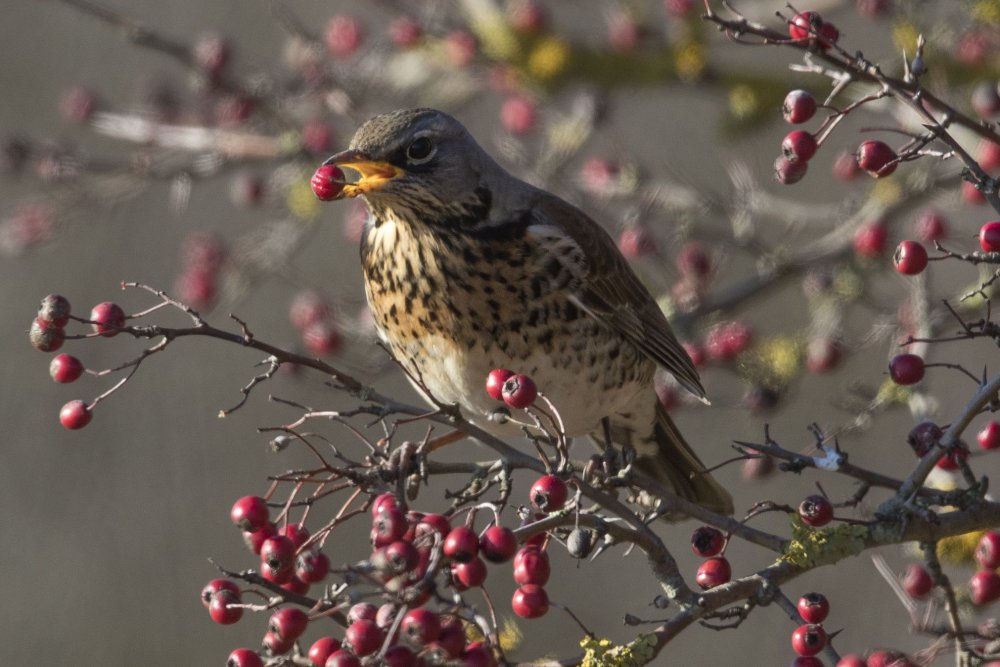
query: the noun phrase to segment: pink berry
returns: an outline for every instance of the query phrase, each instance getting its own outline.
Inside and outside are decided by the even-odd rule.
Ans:
[[[842,150],[835,158],[832,169],[833,176],[842,182],[849,182],[854,180],[861,170],[858,165],[856,155],[847,150]]]
[[[378,609],[374,604],[366,602],[360,602],[351,606],[348,611],[346,617],[346,621],[348,625],[352,624],[360,620],[376,620]]]
[[[709,358],[717,360],[731,360],[746,350],[752,342],[752,330],[745,324],[738,321],[731,321],[718,324],[709,331],[705,339],[705,350]]]
[[[994,570],[1000,567],[1000,532],[993,530],[985,532],[981,537],[974,552],[977,563],[984,569]]]
[[[909,240],[905,240],[900,242],[894,254],[893,259],[896,270],[900,273],[908,275],[915,275],[921,273],[926,267],[928,263],[928,255],[926,250],[923,245],[918,242]]]
[[[898,163],[893,162],[897,157],[895,151],[881,140],[866,140],[860,144],[856,154],[856,159],[859,167],[867,172],[872,176],[877,178],[889,175],[894,172]]]
[[[443,554],[447,557],[458,562],[468,562],[475,558],[478,554],[479,544],[479,539],[475,532],[469,528],[464,526],[459,526],[450,531],[444,541],[443,548]]]
[[[459,68],[464,67],[470,64],[476,56],[478,49],[478,43],[473,35],[463,30],[455,30],[445,35],[445,53],[448,60],[452,65]]]
[[[924,378],[925,369],[925,365],[922,358],[914,354],[905,353],[894,356],[890,362],[889,367],[890,377],[896,384],[903,385],[911,385],[917,383]]]
[[[790,667],[824,667],[823,662],[814,656],[798,656],[790,663]]]
[[[1000,166],[1000,143],[984,140],[982,140],[977,148],[976,156],[976,160],[984,171],[993,172]]]
[[[797,607],[799,613],[806,623],[821,623],[827,617],[830,607],[829,602],[823,594],[816,592],[811,592],[804,595],[798,600]]]
[[[312,189],[317,198],[323,201],[329,201],[337,199],[342,193],[345,182],[345,177],[343,171],[335,165],[331,164],[320,165],[312,177],[310,183]]]
[[[933,580],[929,572],[922,566],[918,564],[912,563],[907,568],[902,579],[901,584],[905,592],[913,599],[920,599],[926,596],[933,588]]]
[[[993,570],[978,570],[970,579],[969,583],[970,593],[970,597],[974,605],[980,606],[991,603],[1000,598],[1000,576]]]
[[[782,151],[784,156],[791,161],[798,161],[807,162],[815,155],[818,146],[814,136],[810,133],[802,130],[794,130],[785,137],[782,143]]]
[[[567,501],[569,492],[566,483],[556,475],[546,475],[535,481],[529,492],[530,502],[535,509],[546,513],[560,511]]]
[[[994,420],[987,423],[977,435],[977,441],[981,449],[990,450],[1000,448],[1000,423]]]
[[[837,667],[867,667],[865,659],[858,655],[854,654],[847,654],[849,655],[842,656],[835,666]]]
[[[511,559],[518,548],[518,543],[513,531],[503,526],[495,525],[487,529],[480,538],[479,546],[481,555],[487,560],[494,563],[502,563]]]
[[[837,366],[841,359],[843,350],[841,344],[837,341],[824,337],[810,340],[807,345],[805,362],[808,370],[813,373],[823,373],[831,370]]]
[[[929,243],[934,241],[943,239],[946,234],[946,224],[942,215],[937,211],[933,209],[926,209],[919,216],[914,226],[914,232],[921,241]]]
[[[826,633],[821,625],[808,623],[798,627],[792,634],[791,639],[792,648],[799,656],[813,656],[819,653],[826,645],[827,641],[827,637]]]
[[[326,662],[330,655],[341,648],[341,642],[333,637],[322,637],[314,642],[310,647],[307,654],[308,659],[310,660],[314,667],[325,667]]]
[[[58,294],[50,294],[42,299],[38,312],[38,317],[48,322],[57,327],[64,327],[68,322],[71,311],[71,306],[68,300],[64,297]]]
[[[334,324],[328,320],[312,323],[303,331],[302,338],[304,346],[313,354],[321,357],[328,356],[336,352],[342,345],[342,336]]]
[[[243,612],[243,608],[237,605],[241,604],[240,594],[226,589],[222,589],[212,594],[209,602],[208,609],[211,618],[215,622],[221,625],[229,625],[237,622],[241,619]]]
[[[970,204],[970,205],[981,206],[986,204],[986,199],[984,194],[971,181],[963,181],[961,185],[961,197],[964,202]]]
[[[530,584],[545,585],[549,580],[551,573],[551,565],[546,552],[536,547],[525,546],[521,548],[515,556],[513,574],[514,579],[519,585]]]
[[[328,154],[331,150],[334,144],[334,135],[332,130],[328,124],[322,120],[318,119],[313,119],[306,122],[302,127],[300,133],[300,140],[302,147],[305,151],[314,155]]]
[[[789,91],[783,103],[782,110],[784,119],[791,124],[800,124],[806,122],[812,118],[817,109],[817,103],[815,99],[809,92],[799,89]]]
[[[502,393],[504,384],[507,380],[515,374],[513,371],[503,368],[497,368],[490,371],[486,381],[486,391],[491,397],[498,401],[502,401],[503,397]]]
[[[701,526],[693,532],[691,540],[691,545],[694,552],[698,555],[704,558],[715,556],[721,553],[726,543],[725,535],[718,529],[711,526]]]
[[[1000,252],[1000,221],[992,221],[986,223],[980,228],[979,239],[980,246],[984,252]]]
[[[81,400],[74,400],[65,404],[60,411],[59,419],[63,427],[69,430],[76,430],[81,429],[88,425],[92,419],[93,414],[89,407]]]
[[[396,496],[391,493],[384,493],[375,497],[370,510],[373,517],[378,517],[382,511],[390,508],[395,509],[399,509],[399,502]]]
[[[71,383],[78,379],[84,371],[84,367],[80,360],[71,355],[63,353],[55,356],[51,361],[49,371],[53,380],[59,383]]]
[[[63,328],[54,324],[51,322],[40,317],[35,317],[29,330],[29,342],[36,349],[43,352],[52,352],[61,348],[65,340],[65,332]]]
[[[83,86],[78,85],[71,88],[62,95],[59,106],[62,114],[66,119],[78,123],[85,123],[91,119],[98,106],[97,98],[94,92]]]
[[[784,185],[788,185],[796,183],[804,177],[808,169],[808,162],[800,160],[793,160],[783,154],[774,161],[774,172],[775,180]]]
[[[521,374],[515,374],[507,379],[503,384],[501,394],[503,400],[509,407],[517,409],[526,408],[532,405],[537,397],[538,392],[534,381],[528,376]]]
[[[423,36],[423,28],[415,19],[405,16],[401,16],[393,20],[389,25],[389,36],[394,45],[401,48],[410,48],[416,45],[420,41]]]
[[[625,228],[618,237],[618,247],[622,254],[628,259],[634,259],[652,254],[656,252],[656,242],[650,230],[646,225],[640,224],[634,224]]]
[[[807,525],[814,527],[820,527],[829,523],[833,517],[833,508],[831,503],[826,497],[819,495],[810,495],[799,505],[799,515],[802,521]]]
[[[497,661],[491,650],[487,646],[481,642],[471,642],[460,655],[461,663],[464,667],[497,667]]]
[[[373,557],[373,563],[381,570],[391,575],[397,575],[411,571],[418,566],[421,560],[421,553],[412,543],[398,540],[380,549],[377,557]]]
[[[703,589],[709,589],[727,583],[731,578],[731,567],[729,562],[724,556],[716,556],[707,559],[699,566],[696,576],[696,583]]]
[[[500,110],[500,120],[503,127],[512,134],[525,134],[534,128],[537,118],[537,111],[534,103],[524,96],[516,95],[504,100]]]
[[[375,621],[363,619],[351,624],[346,630],[344,643],[350,646],[356,655],[365,656],[373,653],[380,648],[384,638],[384,634]]]
[[[549,606],[549,602],[548,597],[545,591],[541,586],[534,584],[527,584],[518,588],[515,592],[512,598],[512,609],[515,614],[523,618],[530,619],[539,618],[547,613]]]
[[[910,667],[910,663],[906,659],[905,655],[897,651],[881,649],[870,653],[865,664],[868,667]]]
[[[347,15],[336,15],[331,18],[326,25],[324,33],[324,43],[329,53],[336,58],[344,59],[351,56],[357,51],[361,44],[363,37],[361,25],[354,17]]]
[[[124,312],[121,307],[112,302],[103,302],[96,305],[92,310],[89,318],[93,323],[93,330],[105,337],[112,337],[118,334],[120,329],[124,327],[126,317]]]
[[[887,243],[887,233],[885,227],[879,222],[872,222],[859,227],[854,236],[853,241],[853,247],[856,254],[860,257],[868,259],[873,259],[881,256],[885,251]]]
[[[238,499],[231,508],[230,517],[233,523],[245,531],[256,531],[269,521],[269,510],[266,502],[263,498],[256,496],[245,496]]]
[[[436,640],[440,631],[440,619],[439,615],[425,608],[418,608],[410,611],[403,616],[400,626],[400,636],[413,646],[422,647]]]
[[[231,652],[226,663],[226,667],[264,667],[264,663],[260,656],[255,652],[246,648],[238,648]]]
[[[268,624],[268,629],[285,640],[294,640],[304,633],[309,622],[308,614],[296,607],[286,607],[277,610],[272,615]]]

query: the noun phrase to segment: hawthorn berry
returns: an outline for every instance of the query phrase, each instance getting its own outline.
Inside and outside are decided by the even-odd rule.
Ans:
[[[68,322],[71,311],[71,306],[68,300],[60,294],[49,294],[42,299],[38,311],[38,317],[48,322],[57,327],[64,327]]]
[[[266,631],[262,641],[263,646],[267,648],[273,655],[281,655],[291,651],[295,643],[294,639],[286,638],[280,636],[274,632],[270,630]]]
[[[798,655],[807,657],[817,655],[826,645],[827,641],[827,637],[826,633],[821,625],[808,623],[798,627],[792,634],[791,639],[791,644],[793,649]]]
[[[979,239],[980,246],[984,252],[996,252],[1000,251],[1000,221],[992,221],[986,223],[980,228]]]
[[[801,130],[794,130],[785,137],[782,143],[782,153],[788,160],[795,161],[808,162],[816,153],[818,146],[815,138],[811,133]]]
[[[920,564],[912,563],[908,565],[900,583],[907,595],[914,599],[920,599],[926,596],[933,588],[933,580],[929,572]]]
[[[847,150],[843,150],[835,157],[832,168],[832,172],[835,178],[844,182],[849,182],[854,180],[861,170],[858,165],[856,155]]]
[[[548,582],[551,574],[551,567],[547,553],[538,548],[525,546],[521,548],[515,556],[513,564],[513,578],[519,585],[532,584],[543,586]]]
[[[705,351],[708,357],[715,360],[731,360],[743,352],[750,346],[753,336],[751,329],[744,323],[737,321],[728,321],[719,324],[710,329],[705,338]]]
[[[696,583],[703,589],[707,589],[715,587],[728,582],[731,577],[731,567],[729,561],[723,556],[715,556],[704,560],[699,567],[696,574]]]
[[[801,160],[793,160],[784,155],[780,155],[773,164],[775,180],[784,185],[788,185],[796,183],[802,179],[806,174],[808,169],[808,162]]]
[[[341,648],[341,642],[337,639],[333,637],[322,637],[314,642],[310,647],[307,654],[308,658],[315,667],[325,667],[326,662],[330,655]]]
[[[853,240],[853,247],[856,255],[866,259],[873,259],[882,255],[885,251],[887,243],[887,235],[886,228],[881,223],[876,221],[862,225],[855,233]]]
[[[890,361],[889,366],[890,377],[896,384],[903,385],[910,385],[918,383],[923,379],[925,371],[925,364],[922,358],[918,355],[907,353],[895,355]]]
[[[330,561],[328,556],[321,551],[311,549],[301,552],[296,559],[295,573],[297,578],[308,584],[317,583],[323,580],[329,572],[330,566]]]
[[[84,367],[80,360],[74,356],[64,353],[55,356],[50,363],[49,373],[53,380],[59,383],[71,383],[78,379],[84,371]]]
[[[386,546],[402,538],[407,531],[408,527],[405,515],[400,509],[391,507],[381,510],[373,521],[371,532],[371,541],[374,547]]]
[[[515,614],[523,618],[530,619],[539,618],[547,613],[549,606],[548,596],[542,586],[534,584],[526,584],[519,587],[514,593],[512,599],[512,609]]]
[[[799,613],[805,622],[812,624],[822,623],[828,615],[830,607],[829,602],[823,594],[816,592],[811,592],[801,596],[797,603],[797,608]]]
[[[497,667],[497,661],[491,650],[484,644],[480,642],[471,642],[459,656],[463,667]]]
[[[345,644],[349,645],[357,656],[365,656],[375,652],[380,648],[384,638],[384,633],[373,620],[361,619],[349,625],[345,633]]]
[[[386,667],[415,667],[418,663],[416,654],[408,647],[401,645],[395,645],[388,648],[382,656],[382,661]]]
[[[981,537],[974,552],[977,563],[984,569],[994,570],[1000,567],[1000,532],[993,530],[985,532]]]
[[[1000,577],[995,570],[982,569],[972,575],[969,582],[970,594],[970,598],[974,605],[980,606],[991,603],[1000,598]]]
[[[272,615],[268,624],[268,630],[274,633],[280,637],[287,640],[294,640],[304,633],[309,622],[308,614],[296,607],[286,607],[277,610]]]
[[[464,625],[458,617],[454,616],[447,616],[441,618],[441,628],[436,643],[443,648],[451,658],[459,657],[466,645],[466,637]]]
[[[480,587],[484,583],[487,576],[487,567],[483,560],[475,558],[467,562],[462,563],[458,562],[452,564],[451,569],[452,578],[460,587],[464,589]]]
[[[865,663],[867,667],[911,667],[905,655],[897,651],[892,650],[880,649],[869,654]]]
[[[359,658],[349,651],[345,649],[338,649],[331,654],[325,663],[324,667],[363,667]]]
[[[964,460],[968,456],[969,452],[968,448],[961,441],[949,449],[947,453],[941,456],[936,463],[937,467],[944,470],[957,470],[960,466],[960,460]]]
[[[313,289],[303,289],[294,296],[289,309],[289,320],[294,327],[300,330],[304,330],[315,323],[323,321],[329,317],[331,313],[330,305],[321,293]]]
[[[801,519],[805,524],[813,527],[820,527],[829,523],[833,517],[833,506],[827,498],[821,495],[810,495],[800,503],[798,512]]]
[[[203,606],[207,609],[211,601],[212,596],[217,592],[223,590],[227,590],[239,596],[241,591],[236,583],[228,579],[218,578],[209,581],[202,590],[200,596]]]
[[[61,348],[65,340],[65,332],[63,328],[55,325],[47,320],[37,317],[33,321],[29,331],[29,342],[35,349],[44,352],[53,352]]]
[[[238,648],[231,652],[226,663],[226,667],[264,667],[264,663],[260,656],[255,652],[246,648]]]
[[[418,537],[423,534],[433,531],[438,533],[441,537],[441,539],[445,539],[451,531],[452,528],[449,520],[441,514],[431,513],[423,516],[418,523],[415,530],[415,536]]]
[[[503,383],[501,397],[505,404],[512,408],[527,408],[533,404],[537,396],[537,388],[534,382],[530,377],[520,374],[515,374],[510,377]]]
[[[312,354],[322,357],[328,356],[336,352],[341,346],[343,340],[341,335],[334,323],[328,320],[322,320],[311,324],[302,331],[302,340],[304,345]]]
[[[824,667],[822,661],[813,656],[798,656],[790,663],[790,667]]]
[[[536,510],[548,513],[557,511],[563,508],[568,498],[569,491],[565,482],[559,477],[555,475],[545,475],[534,482],[529,492],[529,498],[532,505]]]
[[[335,165],[331,164],[326,164],[320,166],[315,172],[310,181],[310,185],[317,198],[323,201],[331,201],[337,199],[342,193],[344,184],[346,183],[343,171]]]
[[[506,14],[511,28],[522,34],[538,34],[547,28],[548,18],[542,5],[535,0],[520,0],[509,5]]]
[[[498,525],[493,525],[486,530],[480,538],[479,543],[480,554],[487,560],[494,563],[502,563],[511,559],[517,550],[518,546],[517,538],[511,529]]]
[[[900,273],[908,275],[913,275],[921,273],[926,267],[928,263],[928,255],[926,250],[923,245],[918,242],[910,240],[905,240],[900,242],[893,256],[893,259],[896,270]]]
[[[942,429],[933,422],[925,421],[915,426],[908,435],[907,441],[910,446],[918,457],[922,457],[926,454],[933,448],[937,446],[944,434]]]
[[[857,654],[849,654],[841,657],[838,661],[835,667],[867,667],[866,660]]]
[[[478,554],[479,546],[479,539],[475,532],[470,528],[463,526],[459,526],[450,531],[444,541],[443,550],[443,554],[447,557],[458,562],[468,562],[475,558]]]
[[[715,556],[721,553],[726,543],[725,535],[717,528],[710,526],[701,526],[693,531],[691,539],[691,545],[694,552],[698,555],[704,558]]]
[[[934,241],[943,239],[946,235],[946,224],[942,215],[936,209],[925,209],[917,219],[914,225],[914,232],[921,241],[930,243]]]
[[[487,377],[486,384],[486,391],[492,398],[498,401],[503,401],[503,387],[506,381],[516,374],[512,371],[504,368],[497,368],[490,371]]]
[[[806,122],[812,118],[817,109],[817,104],[816,100],[808,91],[797,89],[789,92],[783,101],[782,111],[785,121],[791,124],[800,124]]]
[[[327,23],[323,35],[324,43],[328,52],[336,58],[343,59],[351,56],[357,51],[361,44],[363,37],[362,25],[353,16],[341,14],[331,17]]]
[[[535,127],[537,117],[536,105],[529,99],[521,95],[514,95],[504,101],[500,110],[500,118],[501,124],[509,133],[517,135],[526,133]]]
[[[982,118],[988,118],[1000,111],[1000,93],[995,83],[991,81],[982,81],[975,86],[971,95],[971,104],[974,111]]]
[[[381,570],[394,575],[412,571],[420,563],[421,555],[419,551],[412,543],[401,540],[398,540],[380,549],[382,562],[375,565]],[[381,560],[378,558],[373,558],[373,562]]]
[[[76,430],[81,429],[88,425],[92,419],[93,415],[92,411],[86,403],[81,400],[72,400],[64,405],[60,410],[59,419],[63,427],[69,430]]]
[[[244,531],[254,531],[263,527],[269,520],[269,511],[266,501],[258,496],[245,496],[240,498],[233,504],[230,514],[231,521]]]
[[[208,608],[209,614],[213,621],[221,625],[229,625],[238,622],[241,618],[243,614],[243,608],[237,605],[241,605],[241,599],[239,593],[226,589],[220,589],[212,594],[209,601]]]
[[[1000,448],[1000,422],[994,421],[989,422],[981,429],[977,435],[977,441],[981,449],[990,450]]]
[[[410,611],[403,616],[400,626],[400,634],[410,645],[422,647],[436,640],[440,632],[440,619],[439,615],[425,608],[418,608]]]
[[[795,14],[791,20],[788,27],[789,36],[795,40],[810,40],[816,36],[823,21],[822,17],[816,11],[805,11],[800,13]]]
[[[120,306],[112,302],[102,302],[92,308],[89,319],[93,322],[92,326],[94,331],[105,337],[111,337],[116,336],[119,332],[118,330],[125,326],[126,315]]]
[[[893,162],[897,156],[894,150],[885,143],[878,140],[867,140],[861,143],[856,153],[856,160],[859,167],[873,177],[877,178],[887,176],[894,172],[898,163]]]
[[[260,553],[261,561],[261,575],[275,583],[282,584],[291,579],[294,574],[294,566],[295,546],[288,537],[278,535],[265,540],[262,545]]]
[[[267,522],[257,530],[251,531],[243,531],[242,535],[247,548],[252,552],[259,555],[263,543],[268,539],[277,535],[278,531],[277,527],[272,522]]]

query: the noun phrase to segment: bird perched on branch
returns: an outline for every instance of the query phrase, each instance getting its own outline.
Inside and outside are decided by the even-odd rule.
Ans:
[[[586,214],[553,194],[524,183],[495,163],[457,119],[434,109],[406,109],[375,116],[359,128],[347,149],[324,163],[357,172],[359,178],[343,186],[342,196],[363,196],[372,214],[362,235],[361,254],[367,296],[379,334],[401,365],[440,403],[459,405],[470,422],[499,435],[520,432],[515,426],[488,419],[498,406],[483,388],[491,368],[508,368],[531,377],[559,412],[567,436],[591,435],[603,443],[608,433],[616,445],[634,448],[637,467],[669,486],[679,495],[725,515],[733,511],[730,495],[712,478],[675,426],[654,393],[653,378],[658,365],[671,373],[681,385],[700,399],[706,397],[697,372],[651,294],[638,279],[608,234]]]

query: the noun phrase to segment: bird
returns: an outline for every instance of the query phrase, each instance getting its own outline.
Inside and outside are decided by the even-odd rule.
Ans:
[[[379,337],[418,388],[440,404],[457,404],[468,421],[499,437],[522,433],[518,425],[496,419],[497,402],[484,389],[490,370],[503,367],[531,377],[558,412],[566,437],[586,436],[634,451],[635,465],[682,497],[723,515],[733,513],[732,497],[707,471],[656,397],[653,376],[662,367],[697,398],[707,400],[698,373],[653,296],[635,274],[609,234],[586,213],[556,195],[525,182],[503,168],[477,142],[460,121],[443,111],[410,107],[376,115],[360,125],[346,149],[323,162],[358,174],[355,180],[346,180],[340,197],[362,197],[370,210],[359,247],[366,295]]]

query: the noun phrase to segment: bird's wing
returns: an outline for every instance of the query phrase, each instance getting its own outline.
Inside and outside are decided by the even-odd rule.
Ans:
[[[620,333],[643,353],[674,375],[678,382],[698,397],[704,399],[705,392],[692,361],[677,339],[656,301],[628,264],[607,232],[580,210],[560,198],[544,193],[533,207],[542,228],[535,232],[545,235],[563,235],[581,250],[571,255],[583,258],[584,267],[573,267],[583,273],[579,289],[574,299],[577,305],[591,316]]]

